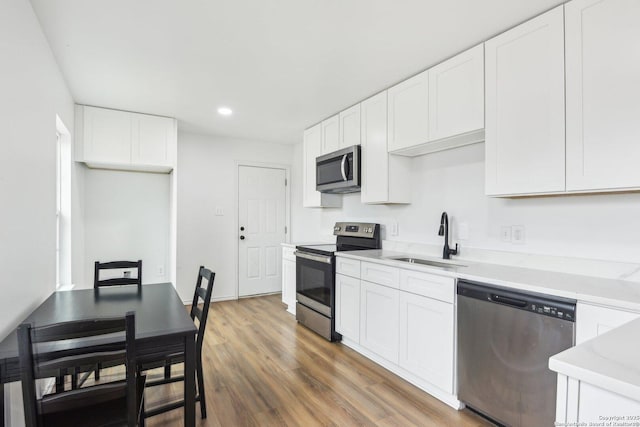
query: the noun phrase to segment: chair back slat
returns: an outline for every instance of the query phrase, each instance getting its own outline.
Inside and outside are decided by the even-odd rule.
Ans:
[[[127,390],[125,381],[119,381],[110,383],[96,385],[81,389],[72,390],[64,393],[52,394],[44,396],[38,404],[40,414],[44,415],[81,408],[88,406],[126,397]]]
[[[102,319],[94,319],[73,321],[43,326],[31,329],[31,339],[33,343],[39,343],[89,337],[125,331],[125,318],[104,318]]]
[[[202,298],[203,302],[206,298],[206,289],[201,287],[197,287],[196,289],[196,293],[201,300]]]
[[[142,283],[142,260],[136,261],[115,261],[103,263],[96,261],[94,264],[94,288],[99,288],[105,286],[136,285],[137,285],[140,290]],[[134,278],[126,277],[112,278],[100,280],[100,271],[105,270],[122,269],[126,269],[128,268],[137,269],[137,276]]]
[[[135,314],[129,311],[124,318],[93,319],[67,322],[37,327],[27,324],[21,324],[18,328],[19,353],[26,427],[36,427],[42,424],[42,416],[63,410],[69,410],[119,397],[126,397],[128,405],[127,413],[129,426],[135,426],[137,422],[136,399],[136,360],[135,337]],[[39,400],[36,395],[36,379],[44,374],[74,369],[84,366],[91,367],[95,364],[114,360],[126,362],[126,380],[62,392],[54,395],[47,395]],[[124,349],[114,349],[112,345],[95,347],[88,352],[80,347],[76,350],[68,349],[41,357],[37,353],[38,344],[49,342],[53,343],[70,339],[89,338],[115,332],[124,332],[126,338]]]

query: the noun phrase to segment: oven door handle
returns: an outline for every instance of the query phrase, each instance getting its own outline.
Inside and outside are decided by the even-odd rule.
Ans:
[[[297,257],[319,262],[327,264],[331,264],[332,261],[332,257],[323,256],[321,255],[317,255],[299,251],[295,251],[294,254]]]

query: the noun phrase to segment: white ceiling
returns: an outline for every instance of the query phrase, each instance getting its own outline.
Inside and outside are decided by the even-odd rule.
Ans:
[[[293,144],[301,140],[303,129],[397,82],[562,2],[556,0],[182,0],[31,0],[74,98],[77,103],[176,117],[183,131]],[[217,116],[216,109],[223,105],[231,107],[235,114],[228,118]]]

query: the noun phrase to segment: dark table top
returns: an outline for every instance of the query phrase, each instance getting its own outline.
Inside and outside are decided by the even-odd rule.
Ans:
[[[196,335],[197,330],[184,305],[171,283],[143,285],[139,293],[136,286],[123,286],[95,289],[83,289],[53,293],[35,310],[24,321],[36,326],[81,319],[124,316],[128,311],[134,311],[136,316],[136,342],[142,342],[172,336]],[[0,362],[18,357],[18,351],[16,331],[12,331],[0,344]]]

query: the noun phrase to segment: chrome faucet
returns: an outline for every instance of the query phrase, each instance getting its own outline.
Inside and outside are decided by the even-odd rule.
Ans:
[[[455,249],[450,249],[448,240],[449,236],[449,231],[448,216],[446,212],[443,212],[441,216],[441,221],[439,230],[438,235],[440,236],[444,236],[443,259],[450,259],[450,255],[458,255],[458,244],[455,245]]]

